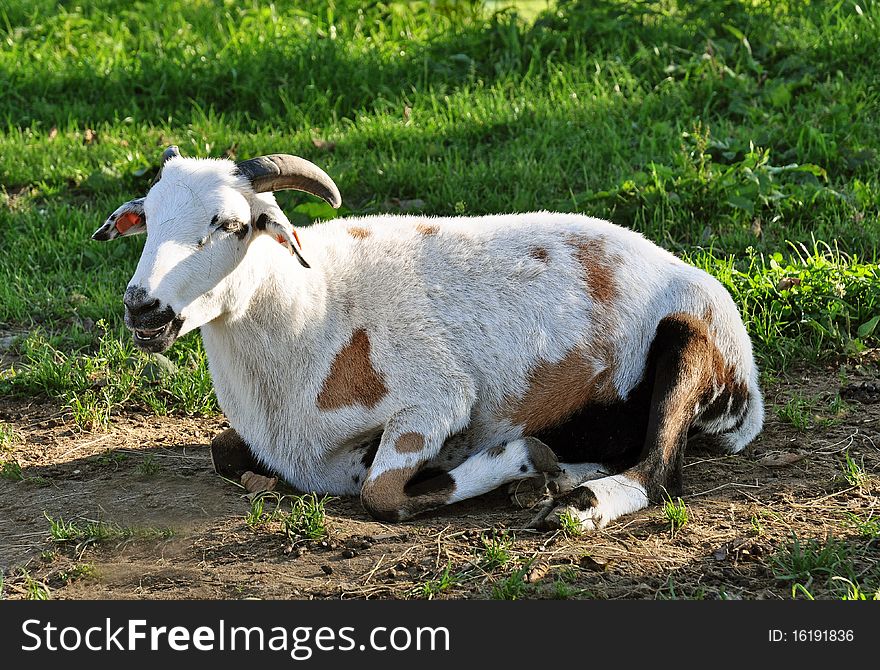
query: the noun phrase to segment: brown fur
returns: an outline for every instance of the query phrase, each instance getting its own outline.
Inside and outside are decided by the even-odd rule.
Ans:
[[[365,483],[361,492],[361,499],[364,506],[372,515],[378,518],[391,521],[396,521],[402,518],[401,512],[405,502],[404,488],[407,482],[417,470],[414,466],[409,468],[399,468],[387,470],[378,475],[375,479],[369,480]]]
[[[425,511],[447,504],[455,488],[454,482],[446,472],[441,472],[436,475],[413,485],[407,486],[417,471],[416,467],[390,469],[383,472],[374,479],[366,482],[362,490],[361,499],[364,506],[374,517],[384,520],[393,521],[402,520],[420,512]]]
[[[582,349],[571,349],[561,361],[553,363],[542,361],[529,372],[527,390],[519,400],[513,402],[509,415],[511,422],[516,425],[521,424],[526,435],[534,434],[540,430],[558,425],[590,402],[609,402],[618,398],[611,380],[613,362],[607,347],[600,346],[593,350],[600,360],[605,360],[608,367],[597,371],[592,362],[593,357],[587,357]]]
[[[531,247],[528,252],[529,256],[534,259],[540,261],[544,263],[548,263],[549,259],[549,255],[546,249],[542,247]]]
[[[665,411],[659,433],[663,461],[671,461],[679,447],[679,438],[683,431],[686,432],[692,421],[694,408],[700,397],[712,388],[712,370],[720,356],[716,346],[710,341],[707,323],[697,317],[682,312],[667,316],[665,320],[679,322],[684,326],[689,334],[681,349],[681,365],[677,373],[677,382],[663,401]]]
[[[583,268],[589,295],[598,303],[610,304],[617,300],[619,291],[615,278],[615,270],[620,263],[609,257],[604,242],[601,238],[587,239],[570,236],[566,242],[574,248],[576,258]]]
[[[352,227],[347,229],[348,234],[353,237],[357,239],[363,239],[367,237],[371,234],[371,231],[365,228],[359,227]]]
[[[383,376],[373,368],[370,358],[370,343],[366,330],[360,329],[353,333],[351,341],[337,353],[327,377],[317,398],[317,407],[325,411],[358,404],[371,408],[375,407],[388,393]]]
[[[422,451],[425,445],[425,441],[423,435],[413,432],[408,432],[399,436],[395,442],[395,448],[398,453],[416,453]]]
[[[417,231],[424,236],[431,236],[436,235],[439,231],[439,227],[432,224],[427,224],[421,223],[416,226]]]

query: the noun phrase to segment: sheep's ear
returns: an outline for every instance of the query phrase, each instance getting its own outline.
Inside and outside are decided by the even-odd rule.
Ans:
[[[119,236],[135,235],[145,232],[144,198],[138,198],[125,203],[118,208],[109,216],[101,227],[92,235],[92,239],[100,241],[107,241]]]
[[[264,212],[260,214],[254,223],[254,226],[257,231],[262,231],[273,236],[278,242],[285,245],[297,258],[300,264],[306,268],[310,267],[303,257],[301,251],[301,246],[296,231],[284,215],[278,209],[278,213],[282,216],[274,216],[269,212]]]

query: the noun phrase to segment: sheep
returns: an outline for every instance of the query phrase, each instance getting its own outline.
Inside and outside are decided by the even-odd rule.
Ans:
[[[161,171],[146,196],[122,204],[92,236],[96,241],[148,232],[143,252],[124,294],[125,320],[137,347],[148,352],[162,352],[185,333],[200,328],[218,401],[232,427],[213,440],[217,469],[254,460],[301,491],[359,496],[365,509],[378,520],[398,521],[508,485],[512,497],[536,506],[535,528],[559,527],[564,516],[588,532],[681,491],[682,463],[688,438],[695,437],[726,453],[740,452],[763,428],[763,404],[751,343],[736,305],[720,282],[629,229],[579,214],[540,212],[469,217],[381,215],[335,219],[295,231],[272,193],[287,188],[313,193],[338,209],[342,199],[332,179],[316,165],[295,156],[276,154],[243,161],[185,158],[172,146],[163,154]]]

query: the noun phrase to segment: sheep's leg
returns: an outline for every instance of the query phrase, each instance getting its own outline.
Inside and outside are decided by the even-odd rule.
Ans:
[[[220,475],[237,481],[245,471],[250,471],[260,475],[272,476],[271,472],[257,460],[250,448],[247,444],[233,428],[228,428],[214,437],[211,443],[211,456],[214,469]]]
[[[710,343],[704,325],[691,317],[668,317],[659,323],[646,372],[653,381],[647,433],[639,461],[624,472],[585,483],[555,499],[532,523],[539,527],[558,527],[563,515],[578,522],[583,531],[601,528],[620,516],[645,508],[651,501],[658,502],[666,497],[680,494],[683,456],[688,434],[700,396],[712,379]]]
[[[607,467],[597,463],[559,463],[559,471],[554,474],[543,474],[525,479],[519,479],[510,483],[508,487],[508,494],[513,505],[521,509],[531,508],[542,502],[546,503],[552,500],[552,496],[559,495],[571,491],[585,482],[601,478],[612,473]]]
[[[555,456],[548,447],[535,438],[523,438],[476,453],[450,471],[432,467],[421,468],[429,459],[415,457],[403,458],[411,447],[427,443],[424,435],[409,432],[393,438],[397,453],[395,459],[381,453],[386,442],[385,435],[361,493],[362,503],[374,517],[391,521],[398,521],[441,506],[481,495],[513,480],[533,476],[542,472],[554,473],[558,468]],[[395,465],[388,468],[389,461]]]

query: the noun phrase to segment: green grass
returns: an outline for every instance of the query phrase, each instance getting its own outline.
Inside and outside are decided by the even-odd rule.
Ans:
[[[812,538],[805,541],[794,534],[789,542],[781,546],[769,558],[769,566],[773,575],[777,580],[790,583],[792,598],[838,598],[846,600],[873,599],[880,586],[880,574],[876,561],[876,552],[871,542],[876,537],[866,533],[861,536],[872,540],[866,544],[848,539],[827,538],[823,540]]]
[[[425,599],[430,600],[445,592],[460,581],[460,577],[452,571],[451,560],[440,573],[434,578],[425,581],[413,591],[413,595]]]
[[[275,520],[280,512],[279,506],[281,498],[280,495],[273,492],[257,494],[251,501],[250,507],[245,516],[245,521],[248,526],[253,529],[259,528],[270,522]],[[275,507],[271,512],[266,510],[266,504],[267,500],[274,500]]]
[[[24,583],[25,595],[25,599],[30,600],[49,600],[51,596],[49,588],[46,584],[32,577],[28,571],[21,569],[21,575]]]
[[[528,585],[524,580],[528,570],[528,566],[523,566],[504,579],[498,581],[492,586],[491,593],[492,600],[517,600],[523,597],[526,593],[528,589]]]
[[[293,540],[306,539],[310,540],[319,539],[327,535],[326,516],[326,503],[331,499],[327,496],[319,497],[313,493],[300,496],[291,497],[291,507],[289,512],[282,517],[283,527],[289,539]]]
[[[141,475],[145,477],[152,477],[159,473],[162,469],[162,466],[158,458],[152,454],[147,454],[137,466],[136,471]]]
[[[489,571],[506,566],[514,557],[513,552],[514,538],[510,536],[505,532],[501,532],[486,536],[481,537],[482,551],[478,559],[480,566]]]
[[[848,450],[844,453],[844,460],[841,466],[842,475],[844,480],[849,486],[860,489],[864,488],[868,482],[868,476],[864,468],[864,459],[862,458],[861,462],[857,462],[850,454]]]
[[[93,565],[89,564],[76,564],[68,571],[63,571],[59,572],[59,579],[66,583],[72,582],[87,577],[93,576],[95,573],[95,569]]]
[[[770,557],[774,575],[777,579],[786,581],[807,580],[811,578],[824,577],[828,579],[841,569],[847,569],[851,560],[849,549],[840,541],[830,538],[823,542],[813,538],[803,542],[795,535],[791,541]]]
[[[874,516],[872,511],[865,520],[852,513],[847,514],[846,524],[856,529],[862,538],[869,540],[874,540],[880,537],[880,517]]]
[[[173,534],[171,530],[154,528],[140,529],[121,526],[113,522],[95,521],[88,520],[83,522],[66,521],[61,517],[55,519],[46,514],[46,518],[49,522],[50,538],[57,543],[71,543],[81,546],[95,543],[114,542],[122,542],[132,539],[166,539]]]
[[[0,451],[5,451],[21,441],[21,438],[14,426],[4,422],[0,422]]]
[[[562,535],[567,538],[575,538],[581,536],[584,532],[579,519],[573,513],[567,509],[558,514],[558,518]]]
[[[294,541],[322,539],[328,535],[326,505],[332,499],[328,496],[319,497],[314,493],[296,496],[285,495],[272,491],[258,494],[252,498],[250,507],[245,516],[245,522],[251,528],[255,530],[279,521],[288,539]]]
[[[21,467],[17,461],[10,459],[0,459],[0,478],[13,482],[22,481],[24,478]]]
[[[875,78],[880,65],[880,1],[836,3],[662,0],[526,3],[521,14],[500,2],[325,2],[231,3],[224,0],[56,3],[45,0],[6,0],[0,17],[0,327],[30,333],[17,346],[21,361],[0,375],[0,393],[59,398],[82,428],[102,428],[131,405],[157,413],[210,414],[218,411],[198,333],[184,337],[168,354],[180,371],[160,378],[143,374],[148,358],[134,351],[121,322],[121,295],[138,259],[142,239],[96,244],[88,237],[119,203],[146,191],[163,147],[176,142],[188,156],[247,156],[288,151],[316,161],[335,178],[345,198],[341,216],[383,211],[401,200],[420,200],[425,214],[474,214],[542,209],[590,213],[633,228],[720,278],[741,307],[763,368],[781,369],[792,362],[852,354],[880,345],[880,282],[877,247],[880,231],[880,97]],[[298,226],[327,211],[308,196],[287,192],[278,199]]]
[[[664,502],[662,510],[663,515],[670,527],[670,531],[673,535],[687,524],[689,519],[688,510],[684,502],[678,497],[674,502],[668,495]]]
[[[825,405],[819,398],[806,396],[799,392],[795,392],[788,398],[784,404],[775,408],[776,414],[780,419],[801,431],[807,431],[814,428],[827,428],[837,424],[851,411],[849,406],[838,394]]]

